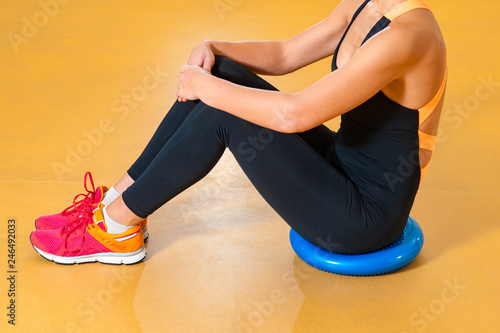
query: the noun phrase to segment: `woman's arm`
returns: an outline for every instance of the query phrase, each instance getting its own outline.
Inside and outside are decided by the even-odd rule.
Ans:
[[[205,41],[196,47],[187,63],[188,65],[199,66],[209,70],[213,62],[206,50],[210,50],[214,55],[219,55],[230,59],[250,69],[258,74],[273,75],[284,75],[328,56],[332,55],[348,23],[348,12],[352,11],[353,1],[344,1],[324,20],[288,40],[280,41],[257,41],[239,42]],[[209,64],[205,67],[203,63]]]
[[[303,91],[293,94],[249,88],[237,85],[210,75],[200,67],[182,66],[176,96],[188,99],[199,99],[211,106],[225,111],[251,122],[277,131],[290,133],[301,132],[315,127],[356,107],[366,101],[393,81],[403,78],[405,74],[422,56],[425,49],[411,30],[391,28],[373,37],[361,47],[345,66],[331,73]]]

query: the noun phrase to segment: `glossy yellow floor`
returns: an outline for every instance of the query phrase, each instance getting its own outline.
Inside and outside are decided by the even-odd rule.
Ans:
[[[498,136],[500,89],[498,1],[486,0],[479,3],[463,0],[429,1],[442,27],[448,46],[450,75],[439,143],[426,179],[411,212],[423,228],[426,244],[417,259],[408,267],[395,274],[366,278],[338,276],[310,269],[295,256],[288,242],[288,226],[264,203],[228,153],[208,177],[151,216],[147,261],[133,266],[112,266],[97,264],[62,266],[46,261],[33,251],[28,238],[37,216],[61,211],[82,188],[83,173],[90,169],[98,184],[113,185],[139,153],[174,99],[177,74],[194,44],[204,39],[239,40],[284,39],[325,18],[338,1],[190,0],[184,1],[12,0],[0,4],[1,106],[0,139],[0,332],[431,332],[498,332],[500,303],[499,258],[500,141]],[[329,72],[329,59],[284,78],[270,78],[281,90],[293,92],[305,87]],[[7,238],[9,219],[16,219],[15,267],[9,268]],[[15,326],[8,324],[10,300],[15,299]],[[9,275],[15,275],[15,297],[9,297]],[[336,128],[338,120],[328,124]]]

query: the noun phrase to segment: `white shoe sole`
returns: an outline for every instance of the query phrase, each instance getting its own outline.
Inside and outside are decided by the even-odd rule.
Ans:
[[[133,252],[125,253],[99,253],[91,255],[82,256],[74,257],[64,257],[51,254],[45,252],[33,246],[36,251],[44,258],[50,261],[60,264],[77,264],[94,262],[98,262],[106,264],[117,264],[115,265],[124,264],[134,264],[139,262],[143,260],[147,253],[145,247],[143,246],[138,250]]]

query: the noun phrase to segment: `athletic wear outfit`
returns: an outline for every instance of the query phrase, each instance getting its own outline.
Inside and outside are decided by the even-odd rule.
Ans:
[[[182,103],[176,102],[163,121],[143,153],[127,172],[136,182],[123,193],[124,202],[137,216],[146,217],[181,192],[205,176],[217,162],[226,148],[230,150],[243,170],[259,192],[290,226],[308,241],[327,250],[343,253],[360,253],[376,250],[388,244],[398,237],[404,229],[422,175],[418,161],[419,148],[433,149],[427,145],[421,146],[419,126],[426,119],[420,115],[421,111],[406,108],[392,101],[380,92],[360,106],[343,115],[340,130],[336,134],[323,125],[303,133],[285,134],[266,129],[196,101]],[[275,89],[269,84],[248,70],[230,60],[218,57],[212,71],[213,75],[241,85],[263,89]],[[423,1],[407,1],[381,19],[368,35],[366,40],[389,25],[392,19],[413,8],[428,8]],[[401,176],[402,161],[409,161],[410,168]],[[366,0],[355,14],[351,24],[368,2]],[[337,48],[333,59],[332,70],[336,69]],[[436,95],[440,100],[441,90]],[[429,108],[431,113],[436,106]]]
[[[299,234],[308,241],[328,251],[349,254],[370,252],[388,245],[402,233],[426,166],[421,169],[419,157],[420,149],[433,151],[436,133],[424,133],[425,123],[442,100],[445,78],[442,86],[430,103],[419,110],[406,108],[394,102],[380,92],[358,107],[343,115],[337,134],[323,125],[302,133],[290,134],[281,133],[264,128],[207,105],[200,101],[176,102],[167,114],[142,154],[127,172],[136,181],[121,195],[127,207],[138,216],[145,218],[171,199],[201,179],[216,165],[226,148],[230,150],[245,173],[259,192],[277,213]],[[272,85],[239,64],[221,57],[217,57],[211,74],[237,84],[260,89],[276,90]],[[410,0],[396,7],[376,24],[365,40],[384,29],[399,15],[416,8],[428,8],[424,1]],[[367,0],[355,13],[334,54],[331,71],[336,70],[337,52],[347,32],[356,18],[369,1]]]

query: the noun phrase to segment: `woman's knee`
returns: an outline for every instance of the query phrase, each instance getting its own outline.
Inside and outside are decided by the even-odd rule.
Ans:
[[[245,76],[256,75],[243,66],[227,58],[220,56],[215,56],[215,61],[214,65],[212,69],[212,75],[228,80],[232,78],[245,77]]]
[[[245,86],[259,89],[272,90],[277,90],[276,88],[266,81],[245,67],[229,59],[219,56],[215,56],[215,63],[212,69],[212,74],[217,77],[224,79],[237,84]]]

